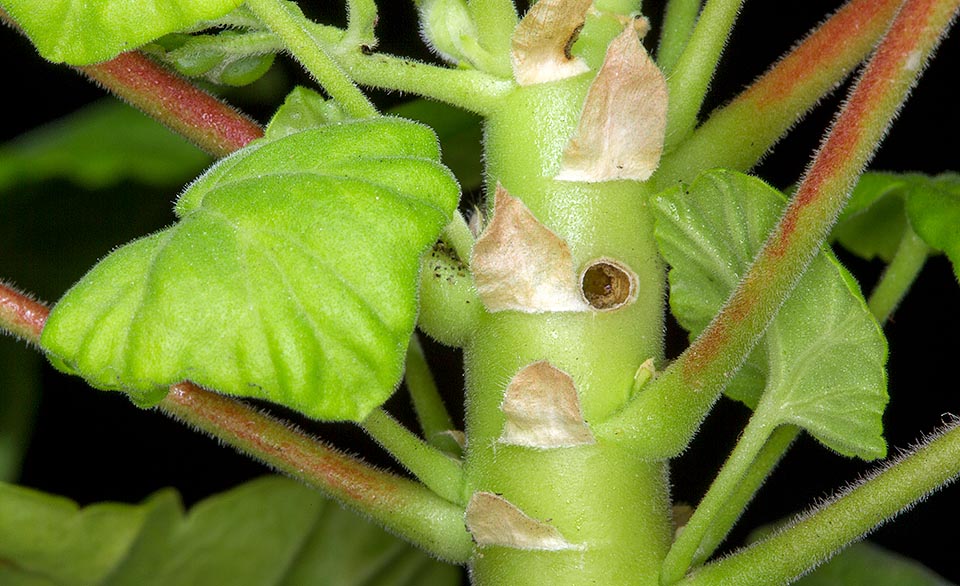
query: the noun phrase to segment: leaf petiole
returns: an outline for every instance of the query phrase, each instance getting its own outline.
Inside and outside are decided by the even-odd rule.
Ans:
[[[312,24],[295,5],[290,5],[278,0],[248,0],[247,5],[260,20],[281,39],[287,49],[340,105],[347,113],[356,118],[364,118],[378,116],[378,111],[360,89],[355,86],[350,78],[327,52],[325,48],[312,34]]]
[[[892,260],[868,299],[868,307],[881,325],[887,320],[899,304],[908,291],[919,274],[932,250],[914,231],[908,223]]]
[[[460,462],[422,440],[398,422],[381,408],[377,408],[361,424],[363,429],[401,464],[417,477],[425,485],[439,496],[453,503],[464,504],[462,496],[464,478]]]

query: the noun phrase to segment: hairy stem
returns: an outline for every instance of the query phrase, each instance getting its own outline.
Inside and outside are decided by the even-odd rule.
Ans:
[[[696,124],[699,112],[727,39],[735,21],[743,0],[708,0],[699,19],[667,80],[670,99],[668,107],[665,150],[676,144],[691,131]]]
[[[720,584],[733,586],[763,583],[788,583],[830,557],[846,545],[860,538],[881,523],[953,480],[960,472],[960,426],[954,424],[913,452],[842,494],[831,502],[805,515],[772,536],[720,561],[705,566],[678,583],[684,586],[702,586]]]
[[[680,580],[692,565],[694,560],[701,551],[705,536],[715,525],[736,520],[742,511],[737,505],[745,506],[747,502],[731,502],[731,497],[739,492],[739,488],[750,473],[759,469],[772,470],[769,465],[756,466],[761,452],[771,443],[782,446],[784,437],[778,437],[776,442],[769,441],[775,431],[765,418],[755,413],[744,430],[737,444],[693,514],[671,547],[661,569],[661,584],[672,584]],[[778,462],[781,454],[772,454]],[[792,434],[787,432],[779,435],[788,437]],[[751,497],[752,493],[744,496]],[[724,535],[729,526],[723,531]]]
[[[793,425],[781,425],[769,437],[740,482],[726,500],[725,506],[720,509],[704,533],[690,566],[698,566],[705,562],[723,541],[760,488],[782,459],[792,444],[801,433],[801,429]]]
[[[365,55],[359,51],[339,52],[337,58],[346,71],[359,83],[368,86],[411,93],[450,104],[483,115],[487,114],[497,107],[499,100],[512,89],[514,83],[502,80],[482,72],[468,69],[457,70],[384,54]]]
[[[0,281],[0,329],[34,344],[38,344],[41,332],[50,310],[46,305]]]
[[[827,94],[863,60],[884,32],[902,2],[898,0],[851,0],[729,104],[715,113],[699,128],[672,152],[665,155],[653,179],[660,190],[681,181],[691,182],[703,169],[724,168],[747,171],[817,103],[821,97]]]
[[[463,508],[441,498],[420,484],[374,468],[358,459],[348,456],[265,414],[238,401],[202,389],[190,383],[173,385],[158,407],[161,411],[224,442],[286,474],[310,484],[344,504],[359,511],[436,556],[455,563],[466,562],[474,546],[462,524]]]
[[[129,52],[103,63],[77,68],[84,74],[116,95],[195,143],[203,150],[217,157],[222,157],[241,148],[264,133],[260,126],[227,104],[215,98],[154,62],[141,53]]]
[[[512,68],[510,57],[512,34],[518,23],[518,16],[513,0],[468,0],[468,8],[479,34],[479,44],[493,57],[487,65],[495,68],[491,73],[508,79],[512,78]]]
[[[931,251],[930,247],[907,225],[904,233],[893,258],[868,299],[868,307],[879,322],[884,323],[891,315],[910,288],[922,269]]]
[[[378,111],[360,89],[355,86],[350,78],[328,54],[323,46],[311,33],[312,23],[306,19],[295,5],[291,6],[279,0],[248,0],[247,5],[261,21],[283,41],[287,49],[318,82],[329,95],[340,104],[349,115],[356,118],[377,117]]]
[[[598,433],[629,438],[638,445],[669,457],[683,450],[729,379],[733,376],[823,244],[865,164],[869,160],[954,15],[960,0],[908,0],[862,75],[777,226],[745,276],[712,323],[666,371],[618,415],[599,427]]]
[[[411,337],[406,356],[405,381],[421,428],[428,444],[458,456],[461,450],[455,440],[447,433],[455,429],[452,419],[443,402],[420,343],[418,334],[414,333]]]
[[[136,51],[121,54],[106,62],[75,68],[90,79],[194,143],[203,150],[217,157],[222,157],[241,148],[263,134],[262,128],[255,122],[226,103],[214,97]],[[0,21],[20,31],[19,26],[0,8]]]
[[[463,478],[461,463],[425,442],[407,429],[382,409],[375,409],[361,424],[364,430],[401,464],[436,494],[453,503],[462,504]]]
[[[669,75],[679,59],[689,39],[696,22],[701,6],[701,0],[670,0],[666,7],[657,53],[657,63],[665,75]]]

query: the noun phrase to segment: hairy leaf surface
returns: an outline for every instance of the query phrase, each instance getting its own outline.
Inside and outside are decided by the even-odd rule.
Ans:
[[[135,401],[148,404],[165,396],[166,386],[186,379],[227,394],[270,400],[319,419],[361,419],[387,399],[400,379],[405,349],[414,326],[419,256],[435,240],[457,205],[458,187],[450,172],[440,165],[435,136],[426,127],[401,119],[384,118],[331,125],[257,143],[219,162],[185,191],[175,207],[180,221],[170,228],[127,245],[110,254],[65,295],[51,313],[40,343],[60,366],[83,376],[97,388],[127,390]]]
[[[111,59],[120,53],[135,49],[146,43],[171,32],[187,29],[201,21],[219,18],[242,4],[242,0],[62,0],[0,0],[0,4],[21,26],[44,58],[54,62],[75,65],[86,65]]]
[[[882,414],[887,400],[885,370],[886,342],[853,280],[829,252],[819,253],[739,373],[733,378],[725,393],[755,408],[761,399],[772,402],[778,423],[794,423],[804,428],[824,444],[840,453],[870,459],[884,456],[886,448],[882,435]],[[781,194],[755,178],[729,171],[714,171],[703,174],[690,186],[673,188],[656,197],[656,237],[662,253],[670,266],[670,306],[681,324],[695,336],[703,330],[734,289],[778,219],[786,200]]]
[[[59,586],[142,586],[182,584],[229,584],[235,586],[286,586],[316,584],[351,586],[457,585],[460,572],[454,567],[437,562],[295,481],[280,477],[263,477],[201,502],[185,513],[177,493],[171,490],[160,491],[139,505],[104,503],[81,508],[67,499],[0,482],[0,582],[7,584],[55,584]]]

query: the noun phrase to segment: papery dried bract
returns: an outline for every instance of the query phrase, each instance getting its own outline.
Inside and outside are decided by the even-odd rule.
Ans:
[[[583,24],[593,0],[539,0],[527,13],[516,28],[512,38],[512,61],[515,80],[521,85],[531,85],[569,78],[590,70],[583,60],[570,55],[569,50]]]
[[[546,361],[539,361],[522,368],[511,380],[507,387],[501,407],[506,419],[505,425],[500,439],[501,443],[545,449],[568,447],[595,443],[592,434],[584,420],[576,387],[570,375],[556,368]]]
[[[587,311],[591,308],[582,297],[574,270],[571,253],[566,243],[537,220],[523,203],[498,185],[496,195],[494,216],[474,246],[471,264],[477,290],[482,301],[490,312],[512,310],[533,313],[552,311]]]
[[[478,546],[499,546],[525,550],[559,551],[581,548],[567,541],[556,528],[546,523],[532,518],[501,496],[488,492],[476,492],[471,498],[466,509],[465,520],[467,528]]]
[[[578,127],[564,153],[558,180],[594,182],[624,179],[647,180],[658,166],[664,142],[667,108],[667,87],[663,74],[645,51],[634,28],[631,24],[609,45],[604,63],[588,92]]]

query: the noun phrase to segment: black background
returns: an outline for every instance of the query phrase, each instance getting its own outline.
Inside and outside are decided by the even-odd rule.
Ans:
[[[48,368],[43,371],[44,389],[33,442],[27,453],[22,482],[29,486],[66,495],[84,504],[105,500],[136,502],[163,486],[177,486],[187,504],[266,472],[266,468],[154,412],[136,409],[120,394],[97,392]],[[915,287],[885,329],[890,340],[890,404],[885,418],[887,439],[893,455],[940,425],[951,414],[960,414],[956,368],[960,323],[957,282],[943,257],[931,260]],[[960,169],[957,153],[959,126],[956,92],[949,86],[960,62],[957,37],[947,40],[896,123],[871,168],[932,173]],[[5,72],[2,139],[8,139],[102,97],[104,93],[71,70],[43,62],[17,33],[5,29],[0,36],[3,68]],[[707,111],[733,96],[840,3],[809,0],[805,2],[753,2],[746,5],[711,92]],[[749,528],[788,516],[861,476],[871,465],[841,458],[805,437],[795,446],[740,523]],[[950,487],[877,531],[871,539],[924,562],[950,580],[960,581],[951,529],[960,524],[960,491]],[[695,503],[734,442],[748,414],[741,406],[723,400],[704,426],[693,445],[672,467],[676,500]],[[820,105],[756,171],[777,186],[788,185],[798,179],[845,92],[846,85]],[[176,194],[145,194],[138,187],[142,213],[157,225],[143,229],[140,220],[105,215],[92,229],[118,234],[97,256],[132,237],[168,223],[173,218],[165,211]],[[67,184],[51,184],[43,195],[50,204],[32,217],[37,225],[23,233],[40,247],[51,246],[44,222],[68,230],[75,219],[56,205],[58,196],[75,203],[62,206],[70,211],[97,197]],[[384,50],[428,58],[415,33],[398,36],[399,31],[416,31],[411,2],[380,2],[385,5],[379,31]],[[30,273],[0,248],[0,275],[52,301],[85,267],[62,266],[59,291],[52,285],[33,285]],[[380,465],[390,462],[350,425],[299,423],[336,444],[350,447]],[[427,342],[440,381],[454,404],[462,386],[457,353]],[[869,292],[882,266],[841,254],[841,258]],[[270,115],[270,95],[260,99],[233,99],[262,122]],[[285,83],[310,83],[292,65],[276,66]],[[675,356],[685,344],[685,334],[671,327],[668,352]],[[389,407],[406,417],[406,398],[398,392]],[[656,26],[660,8],[651,2],[646,11]],[[383,105],[396,102],[402,95],[376,95]],[[744,538],[747,530],[739,528],[731,538],[731,546]],[[324,18],[328,22],[342,22],[343,13]],[[307,3],[306,12],[319,14],[319,9]],[[13,275],[4,267],[17,267]]]

